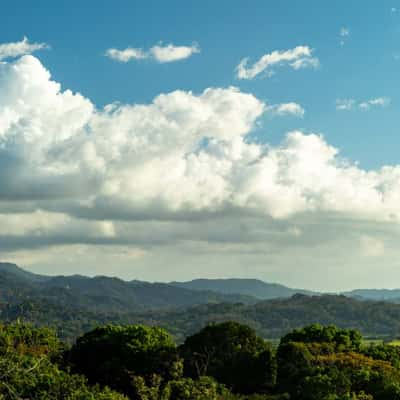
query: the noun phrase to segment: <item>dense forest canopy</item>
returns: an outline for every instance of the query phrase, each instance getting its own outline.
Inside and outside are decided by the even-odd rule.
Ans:
[[[0,325],[0,399],[65,400],[308,400],[400,400],[400,349],[394,346],[382,344],[366,344],[356,330],[315,324],[293,331],[282,337],[277,348],[259,337],[253,329],[240,323],[230,321],[217,324],[210,324],[186,339],[183,344],[177,346],[169,333],[161,328],[142,325],[110,325],[100,326],[80,337],[70,346],[60,341],[51,329],[37,328],[21,323]]]
[[[267,339],[276,339],[297,328],[314,323],[333,324],[343,328],[356,328],[365,336],[390,340],[398,337],[400,333],[400,305],[386,302],[362,301],[340,296],[311,296],[297,295],[288,299],[278,299],[261,302],[253,305],[221,303],[200,305],[191,307],[168,310],[158,310],[143,312],[96,312],[61,304],[57,304],[45,299],[33,297],[12,305],[8,304],[1,306],[0,320],[4,322],[12,322],[20,320],[39,326],[50,326],[56,329],[58,334],[65,340],[71,342],[79,336],[97,326],[109,323],[120,324],[142,324],[159,326],[167,329],[179,343],[189,335],[193,334],[211,322],[220,322],[234,320],[248,325],[255,329],[260,336]]]

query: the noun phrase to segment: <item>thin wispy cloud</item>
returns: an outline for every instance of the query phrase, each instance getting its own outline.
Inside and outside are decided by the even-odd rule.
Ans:
[[[347,39],[350,35],[350,31],[349,28],[345,27],[341,27],[339,34],[341,39],[340,40],[340,44],[342,47],[345,43]]]
[[[337,99],[336,102],[336,108],[337,110],[346,111],[352,110],[356,102],[354,99]]]
[[[268,106],[265,109],[275,115],[280,116],[290,115],[302,118],[304,116],[305,112],[304,108],[300,105],[298,103],[292,102],[288,102],[290,103],[284,103]]]
[[[121,50],[114,48],[107,49],[105,55],[113,60],[124,63],[134,60],[151,59],[160,63],[166,63],[178,61],[186,59],[201,51],[199,47],[196,43],[189,46],[178,46],[171,44],[166,45],[160,44],[152,47],[146,51],[140,48],[135,48],[129,47],[125,49]]]
[[[0,61],[9,58],[13,58],[29,54],[31,54],[36,51],[43,49],[50,48],[46,43],[30,43],[27,37],[24,37],[21,41],[17,42],[12,42],[0,44]]]
[[[336,99],[336,109],[340,111],[349,111],[357,109],[366,111],[374,107],[386,107],[391,104],[391,99],[388,97],[379,97],[373,98],[368,100],[359,102],[354,99]]]
[[[147,56],[145,52],[144,53],[142,49],[134,48],[127,48],[123,50],[119,50],[114,48],[111,48],[106,51],[106,56],[114,60],[125,63],[130,61],[133,60],[143,59],[147,58]]]
[[[379,107],[385,107],[389,105],[391,101],[389,98],[385,97],[380,97],[372,99],[362,102],[359,104],[359,108],[365,110],[369,110],[370,108],[378,106]]]
[[[252,66],[248,66],[249,58],[243,58],[236,68],[236,74],[238,79],[253,79],[262,73],[263,73],[267,76],[271,76],[274,72],[273,68],[280,66],[288,66],[293,69],[297,70],[305,68],[315,68],[319,66],[319,59],[313,56],[313,49],[307,46],[297,46],[295,48],[283,51],[277,50],[264,55],[256,62]]]

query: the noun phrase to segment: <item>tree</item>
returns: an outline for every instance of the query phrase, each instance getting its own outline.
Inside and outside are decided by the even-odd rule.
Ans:
[[[351,329],[341,329],[333,325],[323,326],[319,324],[313,324],[303,328],[294,330],[290,333],[286,335],[281,339],[281,343],[293,342],[312,343],[328,343],[334,345],[335,349],[340,351],[347,350],[359,350],[362,342],[362,336],[358,331]]]
[[[62,348],[61,344],[51,330],[46,328],[34,328],[29,325],[19,323],[8,325],[0,325],[0,400],[29,399],[54,400],[127,400],[125,397],[106,388],[90,387],[83,376],[69,374],[61,369],[56,363],[59,359],[59,352]]]
[[[257,336],[254,330],[247,326],[234,322],[224,322],[217,324],[211,324],[204,328],[198,333],[188,337],[180,348],[180,352],[184,359],[185,373],[188,377],[197,378],[207,375],[226,385],[236,392],[243,393],[261,392],[270,389],[275,383],[276,366],[271,346],[261,338]]]
[[[107,326],[97,328],[79,338],[68,354],[68,358],[74,372],[81,373],[87,377],[91,383],[98,383],[102,385],[106,385],[130,396],[135,396],[135,390],[133,380],[134,376],[141,376],[146,380],[151,380],[154,375],[159,375],[164,382],[180,376],[182,371],[182,366],[179,360],[176,347],[170,335],[164,329],[153,327],[148,327],[140,325],[120,326],[107,325]]]

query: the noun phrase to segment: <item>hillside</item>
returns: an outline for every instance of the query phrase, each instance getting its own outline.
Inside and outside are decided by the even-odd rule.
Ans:
[[[116,278],[100,276],[92,278],[78,275],[49,277],[32,274],[12,264],[4,264],[0,265],[0,302],[16,305],[25,300],[40,299],[71,308],[75,308],[92,312],[136,312],[154,309],[168,309],[180,307],[187,307],[199,304],[224,302],[233,303],[239,302],[248,304],[257,302],[255,298],[238,294],[222,294],[210,291],[195,291],[161,283],[151,283],[135,281],[129,282]]]
[[[36,282],[43,282],[49,279],[51,277],[35,274],[27,271],[21,268],[15,264],[9,263],[1,263],[0,261],[0,274],[2,275],[6,274],[10,274],[16,277],[24,280],[31,283]]]
[[[333,324],[343,328],[355,328],[359,330],[366,336],[393,338],[400,336],[400,305],[386,302],[362,301],[342,296],[331,295],[315,296],[296,295],[288,299],[277,299],[260,302],[252,305],[226,303],[198,305],[184,309],[168,310],[157,310],[141,312],[93,312],[86,309],[72,308],[66,305],[39,298],[24,301],[16,305],[10,305],[3,308],[0,314],[0,320],[10,322],[18,319],[30,322],[36,325],[48,325],[56,328],[63,338],[70,340],[98,325],[109,323],[128,324],[136,323],[161,326],[169,330],[175,337],[179,341],[210,323],[231,320],[247,324],[252,327],[264,338],[278,338],[295,328],[314,323]]]
[[[296,328],[315,323],[319,323],[327,325],[333,324],[343,328],[354,328],[359,330],[366,336],[396,337],[400,335],[400,305],[385,302],[363,301],[339,295],[308,296],[299,294],[287,299],[275,299],[260,302],[254,305],[235,305],[229,304],[201,305],[182,312],[171,312],[163,315],[149,314],[143,316],[143,323],[148,318],[167,328],[173,333],[185,336],[194,332],[210,322],[219,322],[229,320],[234,320],[251,326],[262,336],[266,338],[277,338]]]

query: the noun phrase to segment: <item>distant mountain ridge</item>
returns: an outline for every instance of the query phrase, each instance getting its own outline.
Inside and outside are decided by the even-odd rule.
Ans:
[[[291,288],[280,284],[266,282],[256,279],[239,279],[235,278],[221,279],[197,279],[185,282],[151,283],[137,280],[127,281],[118,278],[102,276],[88,277],[80,275],[64,276],[45,276],[29,272],[12,263],[0,263],[0,302],[14,304],[29,298],[38,298],[80,309],[85,309],[91,312],[142,312],[148,310],[164,310],[189,307],[202,304],[229,303],[242,303],[248,305],[254,304],[259,301],[289,298],[297,294],[313,296],[322,294],[308,290]],[[373,300],[400,303],[400,289],[358,289],[352,291],[341,293],[346,296],[362,300]]]
[[[386,301],[400,303],[400,289],[357,289],[341,293],[346,296],[360,299],[364,299],[380,301]]]
[[[290,288],[280,284],[273,283],[269,283],[256,279],[248,279],[228,278],[226,279],[197,279],[185,282],[170,282],[171,285],[192,290],[209,290],[226,294],[239,294],[256,297],[257,299],[266,300],[277,298],[285,298],[290,297],[296,294],[316,295],[318,293],[306,290]]]
[[[14,264],[0,263],[0,303],[15,304],[25,299],[37,298],[68,306],[93,312],[137,312],[154,309],[167,309],[194,306],[198,304],[217,303],[238,303],[253,304],[258,300],[253,297],[239,294],[223,294],[207,290],[201,291],[195,291],[162,283],[152,283],[136,281],[129,282],[116,278],[101,276],[91,278],[79,275],[65,276],[44,276],[31,273],[24,270]]]

